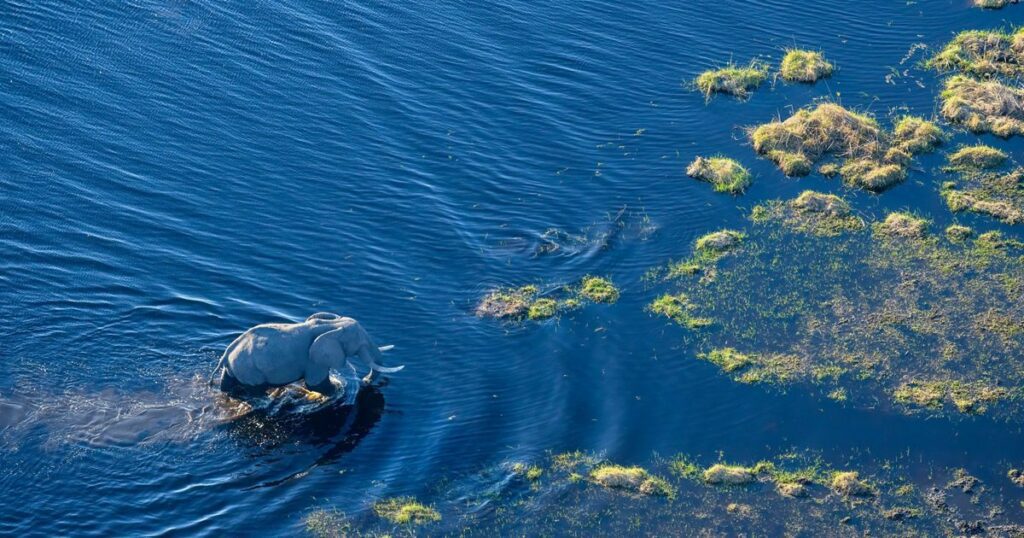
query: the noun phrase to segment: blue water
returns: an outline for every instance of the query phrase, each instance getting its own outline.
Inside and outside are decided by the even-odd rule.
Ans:
[[[857,450],[881,459],[910,455],[921,466],[969,466],[995,477],[1006,468],[983,463],[1024,462],[1024,437],[1019,420],[932,419],[841,407],[793,389],[784,394],[734,384],[682,344],[679,329],[642,311],[654,294],[641,281],[645,271],[685,252],[695,236],[726,226],[743,226],[744,208],[809,188],[843,193],[868,215],[911,206],[944,225],[951,221],[929,172],[942,158],[925,157],[907,182],[879,196],[846,191],[834,180],[785,178],[747,145],[742,128],[781,116],[824,96],[887,120],[891,112],[935,113],[937,76],[916,66],[925,54],[914,45],[941,46],[955,31],[1024,23],[1021,7],[980,11],[967,0],[770,2],[557,2],[449,3],[189,2],[0,2],[0,498],[0,535],[218,535],[299,533],[307,511],[325,503],[356,514],[380,497],[407,494],[430,500],[437,481],[505,461],[576,449],[599,451],[619,461],[644,463],[655,453],[728,453],[737,458],[756,458],[795,446],[840,459]],[[203,383],[223,349],[239,332],[260,322],[298,320],[323,309],[357,318],[407,369],[362,396],[358,414],[231,421]],[[530,283],[567,284],[588,273],[610,276],[623,290],[618,305],[594,305],[549,323],[509,326],[473,316],[475,302],[493,286]],[[777,63],[785,47],[821,48],[840,70],[814,86],[767,82],[747,103],[720,96],[707,103],[687,82],[706,67],[758,57]],[[743,197],[720,196],[682,173],[694,155],[720,152],[736,157],[757,175]],[[551,254],[536,252],[552,227],[584,238]],[[1021,236],[1020,231],[967,215],[958,220]],[[983,138],[1020,156],[1024,143]]]

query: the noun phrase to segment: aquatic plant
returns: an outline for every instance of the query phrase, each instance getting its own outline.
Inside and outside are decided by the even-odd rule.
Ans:
[[[978,145],[966,146],[960,148],[952,154],[947,155],[947,161],[951,169],[958,170],[975,170],[994,169],[1003,165],[1006,161],[1008,157],[1006,153],[996,148],[982,144],[976,144]]]
[[[899,211],[871,224],[872,234],[857,233],[867,223],[850,220],[850,233],[836,233],[838,226],[826,219],[849,219],[847,204],[833,194],[805,193],[800,201],[771,201],[756,207],[750,216],[756,224],[726,264],[715,265],[715,278],[681,278],[670,281],[674,289],[662,292],[650,310],[684,320],[697,314],[715,321],[709,330],[686,333],[701,359],[716,365],[727,376],[740,383],[774,386],[799,384],[826,397],[857,406],[884,401],[905,412],[947,413],[1016,412],[1024,378],[1024,312],[1010,307],[1024,299],[1023,243],[1005,234],[988,232],[977,235],[957,224],[943,234],[930,234],[926,218]],[[906,382],[942,380],[940,405],[907,405],[902,402],[933,401]]]
[[[945,231],[947,238],[954,242],[963,242],[970,238],[973,234],[973,231],[970,227],[954,224],[947,227]]]
[[[596,468],[591,472],[590,477],[596,483],[606,488],[623,489],[645,495],[657,495],[671,498],[675,496],[675,490],[665,479],[652,475],[644,468],[635,466],[628,467],[612,464],[605,464]]]
[[[304,526],[307,533],[318,538],[343,538],[351,535],[354,530],[351,523],[345,514],[335,509],[318,509],[309,513],[304,520]]]
[[[613,285],[611,281],[605,278],[594,276],[586,276],[582,280],[579,292],[580,296],[589,300],[600,303],[614,303],[619,299],[620,293],[618,289]]]
[[[906,212],[893,212],[888,214],[884,221],[877,223],[873,226],[874,232],[877,236],[892,238],[915,239],[923,238],[927,232],[928,224],[927,220]]]
[[[979,81],[963,75],[957,75],[948,79],[941,94],[942,103],[941,114],[951,122],[960,125],[975,133],[988,132],[1004,138],[1024,134],[1024,89],[1016,88],[995,80]]]
[[[830,484],[830,486],[835,492],[847,497],[854,496],[870,496],[875,494],[874,489],[866,482],[860,479],[858,471],[842,471],[833,473]]]
[[[1024,29],[1018,29],[1011,33],[991,30],[973,30],[960,32],[937,54],[924,63],[927,67],[943,71],[958,71],[977,76],[991,76],[996,75],[1013,76],[1024,74]]]
[[[991,216],[1007,224],[1017,224],[1024,223],[1024,168],[1018,168],[1006,173],[998,173],[960,170],[959,181],[944,182],[939,192],[953,212],[970,211]]]
[[[780,65],[780,72],[784,80],[811,83],[831,75],[833,71],[833,65],[827,61],[820,52],[796,49],[788,49]]]
[[[719,463],[711,466],[703,472],[702,478],[705,483],[717,485],[742,485],[754,482],[756,478],[751,469],[740,466],[728,465]]]
[[[746,67],[740,67],[734,64],[730,64],[722,68],[704,71],[695,80],[695,86],[704,94],[706,99],[710,99],[714,93],[726,93],[742,98],[748,97],[750,92],[755,89],[768,77],[768,66],[762,62],[753,61]]]
[[[512,465],[511,469],[515,474],[523,476],[529,481],[533,482],[538,480],[542,477],[544,470],[543,468],[537,465],[531,465],[521,462],[517,462]]]
[[[974,4],[978,7],[989,9],[999,9],[1008,5],[1012,3],[1014,4],[1019,2],[1019,0],[974,0]]]
[[[859,231],[865,227],[862,219],[853,215],[849,204],[839,196],[806,190],[793,200],[785,202],[776,200],[753,207],[750,218],[757,223],[775,222],[795,231],[821,236],[835,236],[845,232]]]
[[[724,193],[741,194],[751,183],[751,173],[737,161],[733,159],[721,156],[716,156],[707,158],[698,156],[687,168],[686,172],[689,176],[712,184],[715,191]]]
[[[440,513],[435,509],[420,503],[411,497],[398,497],[377,501],[373,506],[373,510],[380,517],[399,525],[420,525],[440,521],[441,517]]]
[[[516,288],[499,288],[486,295],[476,308],[476,315],[482,317],[490,317],[500,319],[521,319],[528,314],[531,302],[538,292],[538,288],[532,284]]]
[[[828,155],[844,160],[838,168],[829,168],[829,173],[837,172],[848,185],[874,191],[880,191],[904,180],[911,156],[930,151],[942,141],[942,131],[932,122],[916,117],[903,117],[898,120],[892,133],[885,132],[873,117],[853,112],[834,103],[823,103],[813,108],[800,110],[785,120],[778,120],[752,128],[749,134],[755,150],[778,165],[781,171],[788,176],[801,176],[809,174],[814,163]]]
[[[541,298],[534,301],[529,307],[528,314],[528,318],[532,320],[540,320],[552,317],[557,313],[558,306],[558,302],[553,299],[547,298]]]
[[[662,315],[671,319],[679,325],[692,329],[698,329],[706,327],[712,324],[712,319],[696,316],[693,313],[696,308],[688,299],[684,294],[665,294],[652,302],[647,308],[649,312]]]

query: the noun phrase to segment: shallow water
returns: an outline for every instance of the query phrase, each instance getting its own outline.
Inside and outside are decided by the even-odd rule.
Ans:
[[[783,393],[733,383],[682,343],[681,330],[642,310],[653,297],[641,278],[648,269],[685,254],[694,238],[722,227],[743,227],[746,210],[764,199],[792,196],[806,188],[844,193],[864,215],[911,207],[943,227],[954,220],[937,193],[939,155],[924,156],[906,182],[879,196],[845,190],[836,180],[785,178],[746,144],[742,130],[827,96],[887,121],[890,112],[935,113],[938,76],[915,65],[958,30],[1024,23],[1024,7],[982,12],[963,1],[700,2],[660,3],[330,4],[135,2],[129,4],[9,2],[0,11],[0,153],[6,157],[0,171],[0,467],[0,535],[142,535],[285,534],[301,532],[304,515],[325,504],[356,515],[378,498],[406,494],[440,504],[439,481],[562,450],[598,451],[617,461],[644,464],[656,453],[716,454],[754,460],[795,446],[836,462],[903,459],[914,476],[940,467],[963,467],[992,478],[1024,463],[1024,436],[1019,418],[907,416],[890,411],[843,407],[795,388]],[[257,323],[300,319],[326,309],[359,319],[406,369],[361,395],[355,408],[335,406],[308,413],[243,413],[203,385],[219,354],[238,332]],[[539,282],[555,288],[589,273],[610,276],[623,290],[616,305],[592,305],[548,323],[512,326],[474,317],[474,304],[493,286]],[[768,82],[747,101],[704,97],[685,86],[698,72],[728,60],[777,59],[792,45],[822,49],[840,70],[814,86]],[[682,173],[694,155],[721,152],[738,158],[757,175],[742,197],[719,195]],[[955,220],[1021,237],[1021,230],[963,214]],[[1024,142],[980,137],[1020,158]],[[486,491],[495,481],[459,486]],[[978,138],[958,132],[952,144]]]

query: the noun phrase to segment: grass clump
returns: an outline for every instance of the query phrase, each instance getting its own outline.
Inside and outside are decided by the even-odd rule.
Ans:
[[[530,465],[520,462],[518,462],[512,465],[512,471],[516,474],[524,477],[531,482],[534,482],[540,479],[543,474],[543,468],[536,465]]]
[[[335,509],[319,509],[308,514],[304,520],[305,528],[309,534],[318,538],[342,538],[350,535],[354,530],[352,524],[343,513]]]
[[[961,75],[957,75],[948,79],[941,94],[942,103],[941,114],[952,123],[958,124],[975,133],[988,132],[1004,138],[1024,134],[1024,89],[1016,88],[995,80],[980,81]]]
[[[688,299],[685,294],[665,294],[655,300],[646,308],[649,312],[667,317],[682,326],[691,329],[698,329],[710,326],[712,323],[712,319],[696,316],[693,313],[696,308]]]
[[[749,484],[756,480],[755,474],[750,468],[739,466],[728,465],[719,463],[707,468],[702,474],[703,481],[708,484],[719,485],[728,485],[732,486]]]
[[[873,488],[866,482],[859,478],[859,473],[855,471],[843,471],[839,472],[834,472],[830,481],[830,486],[833,491],[845,497],[858,496],[871,496],[875,493]]]
[[[614,303],[619,299],[620,295],[619,291],[610,280],[596,276],[587,276],[582,279],[579,295],[591,301],[599,303]]]
[[[928,221],[924,219],[905,212],[894,212],[889,214],[883,222],[875,224],[874,229],[876,235],[892,238],[915,239],[923,238],[927,234]]]
[[[659,477],[652,475],[642,467],[628,467],[612,464],[604,464],[591,471],[590,478],[596,483],[606,488],[621,489],[645,495],[663,496],[671,498],[675,497],[675,489],[666,481]]]
[[[420,525],[440,521],[441,517],[440,513],[433,508],[422,504],[410,497],[398,497],[378,501],[372,506],[376,515],[393,523],[403,525]]]
[[[904,116],[897,120],[894,126],[892,136],[892,146],[889,150],[889,159],[894,160],[907,159],[911,156],[933,151],[937,147],[944,141],[944,135],[940,127],[934,122],[915,116]]]
[[[506,319],[519,320],[526,316],[530,308],[530,304],[538,292],[538,288],[532,284],[516,288],[500,288],[486,295],[476,309],[476,315],[480,317],[487,317],[499,319]]]
[[[1013,76],[1024,74],[1024,29],[1018,29],[1012,33],[989,30],[972,30],[959,33],[938,53],[925,63],[927,67],[942,71],[958,71],[972,75],[986,77],[998,75]],[[994,0],[984,0],[990,2]]]
[[[965,383],[961,381],[941,380],[910,380],[898,387],[893,394],[894,401],[901,405],[935,410],[942,408],[947,401],[952,404],[959,412],[966,414],[980,414],[985,412],[990,405],[1008,396],[1008,392],[1005,388],[993,386],[982,382]]]
[[[954,224],[947,227],[945,231],[947,237],[950,241],[957,242],[963,242],[970,238],[973,234],[973,231],[970,227]]]
[[[962,147],[955,152],[947,156],[947,161],[951,169],[976,169],[980,170],[997,168],[1003,165],[1006,161],[1008,157],[1006,153],[996,148],[982,144]]]
[[[791,81],[813,83],[819,79],[830,76],[833,71],[833,65],[827,61],[820,52],[795,49],[788,49],[781,63],[780,70],[782,77],[786,80]]]
[[[712,363],[718,366],[725,372],[731,374],[734,380],[746,384],[773,383],[779,384],[789,382],[804,376],[801,359],[797,355],[774,353],[755,353],[747,354],[739,352],[732,348],[718,348],[706,353],[698,354],[698,358]]]
[[[986,9],[999,9],[1008,5],[1012,3],[1014,4],[1019,2],[1019,0],[974,0],[974,5]]]
[[[756,222],[775,221],[795,231],[820,236],[835,236],[845,232],[857,231],[864,228],[863,220],[853,215],[849,204],[839,196],[808,190],[789,202],[774,201],[754,207],[750,218]]]
[[[698,156],[687,168],[686,172],[689,176],[712,184],[715,191],[734,194],[741,194],[751,183],[751,173],[737,161],[730,158],[719,156],[706,158]]]
[[[706,99],[710,99],[714,93],[723,93],[733,95],[740,98],[747,98],[752,90],[756,89],[768,76],[768,66],[761,62],[753,61],[746,68],[730,64],[723,68],[704,71],[695,80],[695,86],[704,94]]]
[[[942,133],[934,123],[915,117],[905,117],[898,120],[892,134],[882,129],[873,117],[853,112],[835,103],[823,103],[813,108],[800,110],[785,120],[772,122],[758,126],[750,131],[749,135],[756,151],[774,162],[787,176],[803,176],[809,174],[814,163],[830,155],[844,162],[837,168],[828,168],[829,172],[837,171],[848,185],[874,191],[881,191],[903,180],[911,158],[915,155],[932,149],[942,141]]]
[[[751,365],[755,362],[750,356],[739,352],[733,348],[714,349],[710,352],[700,357],[718,366],[725,372],[730,373],[744,368]]]
[[[959,178],[964,188],[958,188],[957,182],[945,182],[939,192],[950,209],[955,212],[969,211],[990,216],[1006,224],[1017,224],[1024,223],[1024,168],[1019,168],[1004,174],[973,172],[962,173]]]
[[[558,303],[556,300],[548,298],[541,298],[534,301],[529,307],[528,314],[528,318],[532,320],[540,320],[553,317],[557,313]]]
[[[736,249],[742,242],[745,237],[743,233],[733,230],[722,230],[706,234],[697,239],[695,243],[694,254],[695,258],[707,262],[712,262],[716,261],[726,254]]]

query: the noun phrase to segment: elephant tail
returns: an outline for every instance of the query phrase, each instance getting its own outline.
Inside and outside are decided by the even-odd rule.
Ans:
[[[217,372],[221,370],[225,365],[226,361],[227,353],[224,353],[213,370],[210,375],[208,381],[208,385],[214,385],[214,377],[216,376]]]

